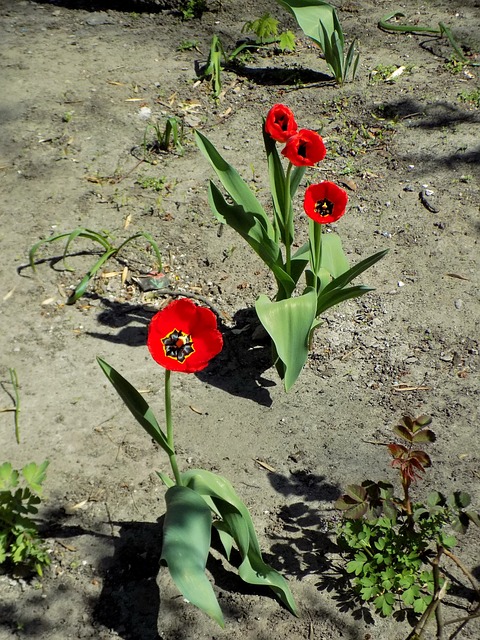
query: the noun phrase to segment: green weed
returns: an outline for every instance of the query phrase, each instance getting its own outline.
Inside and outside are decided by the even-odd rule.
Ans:
[[[38,512],[37,507],[41,502],[42,485],[44,481],[49,462],[45,461],[39,465],[32,462],[19,471],[13,469],[11,463],[7,462],[0,465],[0,565],[9,564],[24,566],[42,576],[44,567],[48,566],[51,562],[49,554],[39,535],[37,527],[31,516]]]

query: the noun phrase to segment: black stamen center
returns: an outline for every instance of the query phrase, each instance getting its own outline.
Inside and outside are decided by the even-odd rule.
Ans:
[[[326,199],[322,200],[316,201],[315,208],[315,212],[321,216],[324,217],[332,215],[334,206],[335,204]]]
[[[278,119],[279,123],[280,126],[283,131],[286,131],[288,128],[288,118],[284,115],[280,115]]]
[[[298,152],[297,150],[298,155],[304,158],[308,157],[307,156],[307,146],[305,142],[301,142],[298,147]]]
[[[194,351],[193,343],[190,335],[176,329],[175,329],[162,340],[166,356],[176,360],[181,363],[183,363],[187,357],[191,355]]]

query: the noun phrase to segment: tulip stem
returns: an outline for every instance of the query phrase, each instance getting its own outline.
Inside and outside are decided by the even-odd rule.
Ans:
[[[293,205],[291,199],[291,188],[290,181],[291,171],[293,166],[291,162],[289,162],[286,173],[285,180],[285,191],[284,195],[285,209],[284,215],[285,237],[285,247],[286,269],[288,275],[291,275],[291,247],[293,236],[293,229],[291,228],[293,225]]]
[[[182,486],[182,482],[177,463],[174,446],[173,427],[171,401],[171,371],[167,369],[165,371],[165,409],[167,436],[167,441],[173,453],[169,455],[170,464],[174,475],[176,485]]]
[[[310,247],[310,262],[315,281],[314,285],[318,295],[321,284],[320,279],[320,273],[322,254],[322,237],[323,229],[322,225],[310,219],[309,237]]]

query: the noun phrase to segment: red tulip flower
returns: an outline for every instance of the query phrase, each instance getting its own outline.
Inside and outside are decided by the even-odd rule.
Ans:
[[[304,209],[307,215],[317,223],[324,224],[334,222],[344,215],[348,199],[347,192],[330,181],[324,181],[318,184],[312,184],[306,190],[304,200]]]
[[[267,116],[265,124],[265,130],[275,141],[283,143],[285,142],[293,135],[297,132],[298,128],[293,112],[286,106],[282,104],[275,104],[270,110]]]
[[[198,305],[185,297],[172,302],[153,317],[149,325],[147,346],[154,360],[167,370],[191,373],[202,370],[208,365],[209,361],[221,351],[223,344],[222,336],[217,327],[216,315],[209,309]]]
[[[282,153],[294,166],[312,166],[326,157],[326,148],[320,135],[313,130],[302,129],[288,139]]]

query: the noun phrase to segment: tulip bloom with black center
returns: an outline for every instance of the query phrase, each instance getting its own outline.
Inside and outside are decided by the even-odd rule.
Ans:
[[[329,181],[324,181],[318,184],[312,184],[306,190],[304,200],[304,209],[306,213],[311,219],[320,224],[325,224],[335,222],[344,215],[348,199],[346,191]]]
[[[288,139],[282,153],[294,166],[313,166],[317,163],[325,158],[326,154],[326,149],[322,137],[315,131],[306,129],[302,129]]]
[[[209,309],[199,306],[187,298],[182,298],[171,303],[153,317],[149,326],[147,346],[154,360],[167,370],[191,373],[204,369],[212,358],[221,351],[223,344],[222,336],[217,327],[216,315]]]
[[[297,132],[298,128],[293,112],[286,106],[282,104],[276,104],[270,109],[265,122],[265,129],[268,134],[274,140],[282,143],[287,142],[288,139]]]

